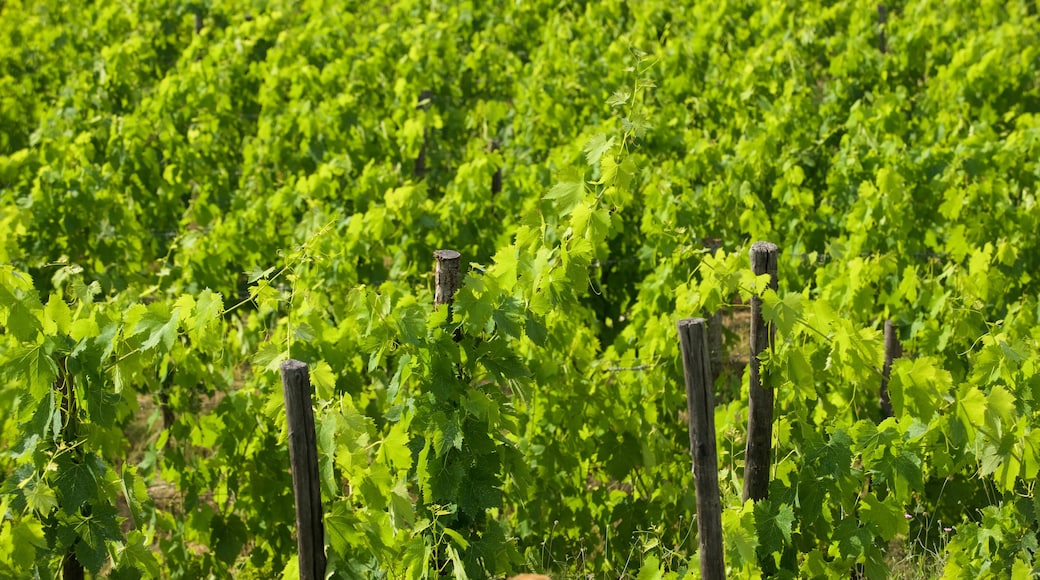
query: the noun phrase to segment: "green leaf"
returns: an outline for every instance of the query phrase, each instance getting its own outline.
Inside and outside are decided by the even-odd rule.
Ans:
[[[45,553],[48,547],[47,541],[41,521],[35,518],[24,518],[19,521],[9,522],[5,525],[11,525],[10,529],[13,546],[9,553],[14,561],[22,565],[25,569],[29,569],[33,564],[38,553]],[[0,525],[0,539],[3,535],[3,525]],[[5,508],[4,504],[0,503],[0,508]]]
[[[67,334],[72,321],[72,314],[70,308],[61,297],[52,293],[44,310],[44,317],[43,324],[45,334],[52,335],[59,333]]]
[[[435,450],[438,456],[442,456],[450,449],[461,449],[463,440],[463,431],[460,422],[460,418],[458,412],[452,413],[449,417],[439,412],[435,417],[435,424],[440,427],[434,430],[432,436]]]
[[[325,534],[329,547],[341,557],[345,558],[350,555],[352,541],[360,535],[357,529],[358,521],[345,499],[334,502],[324,519]]]
[[[763,294],[763,316],[769,322],[775,324],[782,336],[791,336],[795,326],[802,317],[802,295],[795,293],[788,293],[781,299],[772,289],[767,289]]]
[[[986,415],[988,419],[987,423],[994,428],[1012,423],[1015,409],[1015,397],[1001,385],[994,385],[987,398],[987,410]]]
[[[101,333],[99,326],[92,313],[89,317],[83,318],[79,318],[72,322],[69,329],[69,334],[73,340],[80,341],[84,339],[98,337]]]
[[[1026,559],[1021,555],[1016,557],[1011,572],[1011,580],[1029,580],[1030,578],[1034,578],[1034,569]]]
[[[329,400],[333,398],[336,381],[336,378],[329,364],[325,360],[320,360],[310,367],[310,378],[319,399],[325,400]]]
[[[791,540],[791,533],[794,520],[794,514],[791,506],[783,503],[775,503],[770,500],[761,500],[755,504],[755,510],[754,514],[759,545],[770,553],[782,551],[785,545],[789,544]]]
[[[44,517],[48,516],[52,509],[58,508],[58,501],[53,489],[43,480],[35,479],[28,485],[23,490],[27,508],[39,514]]]
[[[877,187],[880,192],[886,195],[895,197],[902,195],[904,190],[902,177],[897,170],[888,167],[884,167],[877,171],[876,181]]]
[[[504,246],[497,251],[493,258],[493,264],[487,271],[485,276],[489,281],[489,286],[503,292],[507,293],[511,292],[516,285],[518,277],[518,269],[519,261],[517,257],[516,248],[512,246]]]
[[[585,191],[585,184],[583,179],[576,175],[577,179],[557,182],[550,190],[544,199],[554,201],[554,206],[560,216],[567,216],[584,199]]]
[[[723,538],[727,553],[727,561],[730,565],[738,567],[757,562],[756,552],[759,542],[755,523],[754,504],[753,500],[747,500],[743,506],[725,509],[722,514]]]
[[[524,331],[528,338],[537,346],[544,346],[548,337],[548,333],[543,320],[530,310],[527,310],[526,320],[524,326]]]
[[[104,565],[107,560],[107,549],[103,537],[100,536],[99,532],[91,522],[91,520],[87,520],[87,523],[80,527],[81,540],[75,544],[75,554],[78,561],[83,565],[85,569],[97,574]]]
[[[965,383],[959,392],[957,400],[960,413],[966,422],[966,426],[973,432],[985,425],[985,420],[988,404],[985,396],[978,388]]]
[[[788,352],[788,375],[794,387],[795,391],[803,400],[810,401],[815,401],[818,397],[815,381],[814,369],[807,356],[802,348],[791,348]]]
[[[612,148],[615,142],[615,137],[612,136],[608,138],[606,134],[601,133],[594,136],[585,144],[584,151],[586,156],[586,160],[589,165],[594,165],[599,162],[600,158],[608,151]]]
[[[415,510],[407,484],[404,480],[399,480],[392,490],[390,496],[390,520],[396,530],[406,529],[414,525],[415,521]]]
[[[127,534],[125,543],[118,553],[120,566],[126,565],[142,571],[147,578],[160,578],[160,566],[155,554],[146,543],[144,534],[138,530],[132,530]]]
[[[452,563],[453,576],[455,580],[468,580],[468,577],[460,555],[455,546],[449,544],[446,548],[449,558]],[[451,530],[445,529],[446,533],[450,532],[456,536],[461,540],[461,536]]]
[[[819,466],[818,470],[822,473],[827,473],[836,478],[848,477],[851,469],[853,456],[851,451],[852,439],[843,429],[837,428],[831,435],[829,439],[813,456]]]
[[[456,531],[446,527],[443,530],[444,534],[451,538],[454,544],[458,546],[464,550],[469,548],[469,542],[461,534]]]
[[[653,555],[649,555],[643,563],[635,580],[662,580],[664,576],[659,559]]]
[[[47,343],[24,347],[17,347],[13,349],[10,355],[14,362],[13,367],[14,372],[22,377],[28,382],[30,395],[35,403],[39,403],[46,394],[51,391],[54,382],[58,374],[58,366],[46,349]]]
[[[101,570],[108,558],[108,552],[105,541],[119,539],[121,535],[116,518],[115,507],[104,505],[93,506],[92,513],[89,517],[73,516],[72,520],[76,522],[75,529],[79,539],[75,544],[75,555],[84,568],[96,574]]]
[[[631,93],[624,90],[618,90],[613,93],[612,96],[607,99],[606,103],[612,107],[617,107],[625,105],[631,97]]]
[[[484,296],[477,295],[468,283],[456,293],[454,311],[464,325],[466,333],[472,335],[480,335],[493,315],[494,307],[490,300]]]
[[[271,371],[278,371],[281,363],[289,358],[288,354],[284,346],[273,342],[266,342],[260,346],[257,352],[252,359],[253,364],[261,368]]]
[[[282,580],[297,580],[301,578],[299,566],[299,557],[298,553],[293,553],[287,562],[282,572],[281,576]]]
[[[899,535],[909,534],[909,525],[905,515],[906,511],[904,507],[896,502],[894,497],[890,495],[884,502],[880,500],[872,494],[868,494],[863,498],[860,508],[860,516],[864,521],[875,525],[879,535],[888,542]]]
[[[207,288],[202,291],[196,299],[195,312],[196,323],[200,325],[206,324],[214,320],[219,319],[223,312],[223,299],[221,295],[212,291]]]
[[[210,535],[210,545],[214,548],[214,553],[219,560],[229,565],[234,563],[238,558],[245,543],[249,538],[249,534],[245,524],[236,514],[230,514],[226,519],[218,514],[212,521]]]
[[[940,367],[937,359],[933,357],[921,357],[916,359],[900,359],[893,363],[891,380],[889,386],[894,410],[897,416],[909,414],[924,421],[929,421],[937,411],[941,397],[949,393],[952,383],[952,378],[949,372]]]
[[[393,425],[384,439],[382,443],[381,450],[389,464],[395,469],[407,472],[412,467],[412,454],[409,446],[411,439],[408,429],[408,424],[404,422],[398,422]]]
[[[274,272],[276,268],[273,266],[263,270],[259,269],[259,268],[245,272],[247,278],[247,282],[251,284],[255,283],[262,278],[266,278],[267,277]]]
[[[94,455],[88,455],[82,460],[74,460],[70,454],[62,454],[56,461],[59,469],[56,482],[56,486],[61,496],[61,507],[67,513],[74,513],[90,500],[96,498],[99,493],[99,484],[104,467]]]
[[[32,303],[38,301],[25,298],[17,297],[5,287],[0,286],[0,323],[0,327],[5,327],[19,342],[27,342],[34,341],[39,333],[43,330],[41,322],[34,312]],[[1,316],[6,313],[6,317]]]
[[[164,306],[156,304],[148,309],[134,327],[132,335],[148,332],[148,337],[141,345],[141,350],[150,350],[162,343],[166,351],[170,350],[177,337],[180,309],[174,308],[171,314]]]
[[[147,488],[144,483],[137,475],[137,469],[124,463],[122,470],[120,481],[122,491],[130,512],[131,522],[135,527],[142,525],[145,520],[145,513],[141,502],[141,498],[148,498],[148,493]]]

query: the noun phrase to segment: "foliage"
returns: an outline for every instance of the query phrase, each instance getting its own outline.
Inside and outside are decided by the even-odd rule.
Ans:
[[[897,550],[938,555],[946,576],[1036,576],[1040,462],[1037,249],[1040,116],[1038,17],[1031,2],[894,2],[880,22],[876,3],[739,0],[716,2],[477,3],[159,0],[87,5],[13,0],[0,7],[0,279],[0,456],[0,576],[52,577],[70,553],[91,573],[119,578],[273,577],[295,571],[291,485],[278,363],[290,357],[308,362],[313,382],[329,570],[336,577],[495,577],[530,568],[566,577],[678,578],[696,575],[699,559],[675,320],[740,309],[755,294],[779,336],[762,367],[776,393],[775,466],[768,501],[741,503],[747,396],[740,373],[722,373],[716,415],[727,567],[734,576],[887,576]],[[458,249],[468,267],[452,309],[433,307],[432,252]],[[892,418],[879,416],[883,320],[895,320],[907,353],[891,369]],[[748,243],[762,238],[781,245],[780,288],[775,293],[747,270]]]

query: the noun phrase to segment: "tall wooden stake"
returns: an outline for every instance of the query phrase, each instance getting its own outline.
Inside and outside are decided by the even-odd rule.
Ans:
[[[496,196],[502,192],[502,169],[499,165],[492,177],[491,188],[491,193],[492,197]],[[488,146],[489,152],[493,153],[499,150],[499,142],[496,140],[491,140]]]
[[[690,445],[695,483],[701,577],[708,579],[725,578],[725,573],[721,518],[721,502],[718,481],[716,439],[714,420],[713,386],[706,323],[703,318],[683,319],[677,323],[680,340],[688,407]]]
[[[762,385],[759,355],[768,347],[772,347],[775,330],[766,323],[762,315],[762,299],[753,295],[751,302],[750,366],[749,371],[750,381],[748,431],[745,458],[745,469],[743,499],[761,500],[768,496],[768,485],[770,476],[774,393],[771,385]],[[752,270],[755,275],[770,274],[769,287],[776,290],[778,286],[778,249],[775,244],[767,242],[755,242],[750,249],[750,258]]]
[[[902,348],[898,339],[897,330],[891,320],[886,320],[884,328],[884,360],[882,372],[882,378],[880,390],[880,400],[881,416],[882,420],[893,416],[893,409],[888,389],[893,361],[902,355]]]
[[[287,417],[289,449],[295,500],[300,580],[322,580],[325,576],[326,563],[316,436],[312,404],[312,392],[307,364],[297,360],[289,359],[280,364]]]

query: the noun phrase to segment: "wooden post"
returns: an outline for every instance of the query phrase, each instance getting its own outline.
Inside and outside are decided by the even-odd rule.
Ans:
[[[455,293],[461,285],[460,280],[460,253],[454,250],[436,250],[434,256],[436,261],[435,270],[435,295],[434,302],[436,306],[446,305],[450,308],[453,302],[453,298]],[[449,310],[449,322],[452,317]]]
[[[767,347],[771,348],[775,331],[771,325],[767,325],[762,315],[762,299],[754,295],[751,299],[751,319],[749,385],[749,411],[743,498],[758,501],[767,497],[770,474],[774,393],[771,385],[762,385],[759,356]],[[750,249],[750,258],[752,270],[755,275],[770,274],[769,288],[776,290],[778,286],[778,249],[775,244],[767,242],[755,242]]]
[[[884,328],[884,359],[880,392],[881,420],[893,416],[893,410],[888,389],[893,361],[902,355],[902,348],[898,338],[895,326],[891,320],[886,320]]]
[[[428,143],[428,129],[424,128],[423,137],[423,143],[419,153],[414,162],[414,174],[417,179],[424,179],[426,171],[426,162]],[[422,90],[419,96],[416,108],[422,111],[428,111],[432,101],[433,95],[430,90]]]
[[[300,580],[322,580],[325,576],[326,563],[316,436],[312,403],[312,392],[307,364],[297,360],[289,359],[280,364],[282,378],[288,429],[288,438],[295,502]]]
[[[693,462],[697,510],[701,578],[710,579],[725,578],[725,571],[721,519],[721,502],[718,481],[716,439],[714,420],[713,386],[706,323],[703,318],[680,320],[678,325],[688,407],[690,446]]]
[[[491,192],[492,197],[498,195],[502,189],[502,169],[500,165],[496,170],[492,177]],[[493,153],[499,150],[499,142],[496,140],[491,140],[489,144],[489,152]]]
[[[434,301],[436,309],[445,304],[448,309],[446,322],[451,323],[453,318],[452,306],[455,292],[461,287],[460,260],[460,253],[454,250],[436,250],[434,256],[436,261],[435,268],[435,294]],[[455,328],[452,335],[455,342],[462,341],[462,330],[460,326]]]
[[[62,580],[85,580],[85,571],[83,566],[76,558],[73,544],[67,551],[62,560]]]

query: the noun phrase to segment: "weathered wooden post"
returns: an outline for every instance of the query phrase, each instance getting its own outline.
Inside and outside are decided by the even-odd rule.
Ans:
[[[436,309],[443,305],[448,307],[447,322],[451,324],[453,317],[453,305],[454,295],[461,286],[460,261],[460,253],[454,250],[436,250],[434,256],[436,261],[435,268],[435,294],[434,301]],[[458,343],[462,338],[461,326],[454,329],[453,338]]]
[[[772,348],[775,329],[765,321],[762,315],[762,298],[753,295],[751,302],[750,364],[749,373],[749,410],[747,444],[746,448],[743,499],[761,500],[767,498],[770,474],[774,393],[771,385],[763,385],[760,369],[761,363],[759,356],[766,348]],[[750,258],[752,270],[755,275],[769,274],[770,278],[768,287],[774,290],[778,288],[778,247],[771,242],[755,242],[750,249]]]
[[[324,549],[324,535],[315,425],[312,404],[312,391],[307,363],[291,359],[280,364],[287,417],[289,450],[295,500],[300,580],[320,580],[325,577],[326,561]]]
[[[895,326],[891,320],[886,320],[884,328],[884,359],[880,392],[880,400],[881,416],[882,420],[893,416],[893,410],[888,388],[891,374],[891,370],[894,359],[899,358],[902,354],[902,348],[898,338]]]
[[[721,519],[721,502],[718,481],[716,439],[714,419],[713,385],[706,322],[702,317],[678,321],[678,328],[683,365],[688,408],[690,445],[695,483],[701,577],[707,579],[719,579],[725,577]]]
[[[460,280],[460,253],[454,250],[436,250],[434,256],[436,261],[435,268],[435,295],[434,302],[436,306],[447,305],[449,309],[449,322],[451,318],[450,310],[454,295],[461,285]]]
[[[501,193],[502,189],[502,167],[499,165],[492,177],[491,188],[491,195],[493,197]],[[499,149],[499,142],[494,139],[490,141],[488,148],[491,153],[497,152]]]

